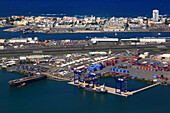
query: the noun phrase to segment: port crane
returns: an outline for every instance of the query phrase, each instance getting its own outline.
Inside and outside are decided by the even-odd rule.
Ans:
[[[115,93],[121,94],[121,92],[127,92],[127,79],[126,78],[114,77],[115,81]]]

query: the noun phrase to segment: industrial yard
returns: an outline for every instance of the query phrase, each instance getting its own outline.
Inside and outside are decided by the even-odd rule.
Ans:
[[[124,39],[103,37],[86,37],[86,40],[72,40],[68,39],[64,40],[41,40],[36,37],[33,38],[29,37],[27,38],[20,38],[4,39],[0,39],[0,49],[1,47],[0,56],[0,65],[2,70],[20,74],[25,76],[22,78],[9,81],[9,85],[12,87],[22,87],[36,81],[47,79],[58,81],[67,81],[69,84],[74,85],[82,89],[94,92],[115,94],[126,97],[158,85],[170,85],[170,56],[169,52],[170,44],[170,37],[159,37],[161,38],[149,37]],[[130,79],[147,83],[151,85],[142,88],[129,91],[128,92],[127,83]],[[108,78],[106,79],[114,78],[115,85],[111,87],[106,85],[106,86],[101,84],[108,84],[99,82],[101,78]]]
[[[160,84],[165,85],[170,85],[170,72],[169,74],[170,69],[169,54],[155,55],[151,55],[151,52],[141,51],[144,53],[139,55],[140,50],[129,50],[113,53],[110,49],[108,53],[104,51],[102,52],[77,53],[72,54],[54,55],[33,55],[13,57],[1,57],[1,69],[7,71],[21,74],[28,77],[38,75],[45,75],[49,79],[60,81],[72,81],[68,83],[78,85],[84,84],[83,80],[84,81],[89,81],[105,77],[110,77],[114,78],[119,84],[112,88],[106,86],[107,91],[111,93],[116,94],[123,96],[128,96]],[[128,87],[121,84],[126,84],[118,79],[126,80],[128,83],[128,79],[132,79],[149,83],[150,84],[155,84],[142,89],[130,92],[122,88]],[[88,82],[91,87],[92,83]],[[95,83],[93,85],[97,83],[93,82]],[[90,79],[89,77],[90,74]]]

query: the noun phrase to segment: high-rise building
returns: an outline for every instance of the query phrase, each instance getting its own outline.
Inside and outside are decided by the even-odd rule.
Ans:
[[[153,20],[154,22],[158,22],[159,16],[159,10],[153,10]]]

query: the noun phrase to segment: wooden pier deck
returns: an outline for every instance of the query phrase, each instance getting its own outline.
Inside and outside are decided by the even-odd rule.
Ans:
[[[127,92],[116,93],[115,91],[116,89],[114,88],[105,86],[106,90],[108,91],[108,93],[117,95],[127,97],[134,94],[138,92],[140,92],[147,89],[154,87],[158,85],[160,85],[159,81],[158,83],[153,84],[149,86],[136,90],[135,91]],[[78,86],[80,84],[84,84],[80,82],[79,84],[74,84],[74,82],[69,82],[67,83],[73,85]],[[119,91],[121,90],[117,89],[117,92],[121,92]]]

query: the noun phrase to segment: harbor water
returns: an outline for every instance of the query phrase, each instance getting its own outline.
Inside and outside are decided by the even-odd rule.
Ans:
[[[96,37],[101,37],[118,38],[122,39],[131,38],[135,38],[152,37],[170,37],[170,32],[161,32],[159,36],[158,33],[159,32],[127,32],[117,33],[117,35],[114,34],[116,33],[63,33],[53,34],[37,33],[32,33],[24,34],[21,32],[7,32],[2,30],[6,29],[10,27],[6,27],[4,28],[0,28],[0,38],[10,39],[11,38],[17,37],[17,38],[21,37],[25,38],[30,37],[38,37],[39,39],[54,40],[63,40],[67,39],[76,40],[83,40]]]
[[[0,101],[1,99],[0,106],[0,113],[56,113],[54,112],[61,113],[85,113],[89,112],[100,113],[106,112],[104,113],[161,113],[161,112],[165,113],[169,113],[170,97],[169,99],[170,91],[170,87],[166,86],[157,86],[153,88],[143,91],[128,97],[123,97],[115,95],[109,94],[105,94],[95,93],[87,91],[80,89],[75,86],[70,85],[66,82],[59,82],[51,80],[44,80],[33,83],[23,87],[17,88],[10,88],[7,81],[14,79],[21,78],[22,75],[15,74],[7,72],[0,71]],[[148,84],[131,80],[128,83],[128,89],[133,90],[141,88],[148,85]],[[102,83],[106,83],[107,86],[114,86],[114,78],[104,78],[99,81]]]

